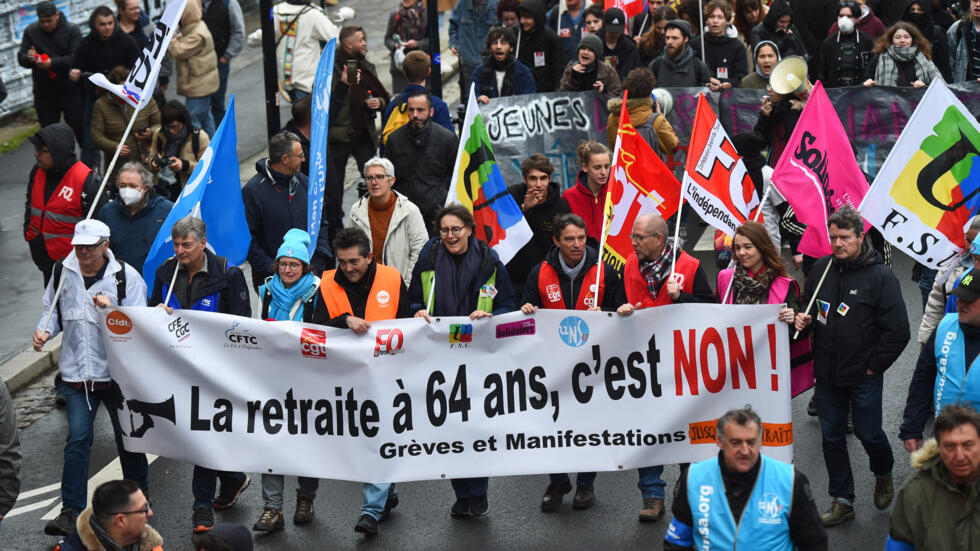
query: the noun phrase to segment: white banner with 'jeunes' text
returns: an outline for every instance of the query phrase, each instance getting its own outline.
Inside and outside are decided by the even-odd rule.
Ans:
[[[476,321],[458,317],[374,322],[366,334],[293,322],[271,322],[219,314],[175,310],[173,316],[158,308],[120,308],[109,311],[102,326],[112,374],[125,397],[121,418],[126,448],[184,460],[212,468],[362,481],[397,481],[560,472],[608,471],[700,460],[716,455],[714,422],[725,411],[751,404],[764,422],[764,453],[787,462],[792,459],[788,325],[777,321],[778,306],[731,306],[691,304],[644,309],[627,318],[603,312],[541,310],[529,317],[518,312]]]

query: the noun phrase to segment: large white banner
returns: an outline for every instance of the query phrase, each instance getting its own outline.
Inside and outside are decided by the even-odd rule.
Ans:
[[[109,311],[102,328],[113,376],[126,400],[121,416],[127,449],[183,459],[205,467],[362,481],[399,481],[559,472],[608,471],[699,460],[715,456],[714,422],[725,411],[751,403],[764,421],[764,453],[787,462],[792,459],[788,325],[776,321],[779,306],[674,305],[639,311],[629,318],[601,312],[541,310],[529,317],[518,312],[477,321],[461,318],[408,319],[374,323],[366,334],[293,322],[271,322],[226,315],[177,310],[171,315],[158,308],[122,308]]]

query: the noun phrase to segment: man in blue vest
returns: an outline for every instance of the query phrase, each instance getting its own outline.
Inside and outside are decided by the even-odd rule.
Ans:
[[[944,316],[921,350],[909,388],[904,415],[899,435],[909,453],[922,447],[924,425],[933,412],[939,413],[945,406],[960,403],[980,409],[980,369],[974,369],[980,349],[980,272],[973,270],[965,273],[951,294],[956,297],[956,312]]]
[[[718,419],[716,426],[717,443],[721,450],[716,458],[692,464],[685,477],[680,478],[672,509],[673,517],[665,537],[664,549],[668,551],[694,549],[729,549],[744,548],[791,551],[795,548],[801,551],[824,550],[828,548],[827,537],[814,502],[807,478],[791,465],[760,455],[762,425],[760,417],[747,405],[744,409],[730,410]]]
[[[228,260],[207,250],[206,225],[199,217],[187,216],[173,224],[171,232],[175,256],[164,262],[156,272],[154,288],[147,305],[161,307],[173,316],[175,310],[188,309],[250,317],[251,313],[247,283],[241,270],[235,266],[228,266]],[[194,501],[192,521],[194,533],[208,532],[214,525],[213,510],[231,508],[251,481],[245,473],[220,471],[194,465],[192,487]],[[215,498],[217,478],[221,478],[221,490]]]

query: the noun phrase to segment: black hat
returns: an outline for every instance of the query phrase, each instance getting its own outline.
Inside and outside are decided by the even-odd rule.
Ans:
[[[692,31],[690,25],[685,21],[681,19],[675,19],[667,21],[665,25],[665,29],[675,28],[679,30],[683,36],[689,39],[692,37]]]
[[[604,12],[603,23],[603,29],[613,33],[620,33],[624,32],[626,23],[626,16],[623,10],[618,8],[613,7],[608,9]]]
[[[965,273],[962,277],[958,285],[952,290],[952,294],[961,300],[971,302],[980,298],[980,273],[975,273],[975,269]]]
[[[59,10],[54,3],[48,0],[45,0],[36,5],[36,12],[39,17],[50,17],[57,14]]]
[[[251,534],[248,529],[241,525],[236,523],[219,523],[207,533],[213,536],[217,536],[230,546],[233,551],[253,551],[253,542]]]

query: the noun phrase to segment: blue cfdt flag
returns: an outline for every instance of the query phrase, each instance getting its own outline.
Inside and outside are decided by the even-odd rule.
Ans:
[[[331,93],[336,45],[336,38],[332,38],[327,44],[320,57],[314,84],[312,98],[311,128],[309,169],[307,231],[311,237],[309,251],[311,258],[316,249],[320,227],[322,222],[326,181],[330,97]]]
[[[207,244],[215,253],[228,259],[229,265],[238,265],[245,261],[251,238],[246,219],[241,191],[235,119],[235,97],[232,93],[225,116],[176,201],[155,239],[143,267],[143,277],[152,293],[155,273],[159,266],[174,254],[171,233],[172,226],[183,217],[192,214],[201,218],[207,226]]]

